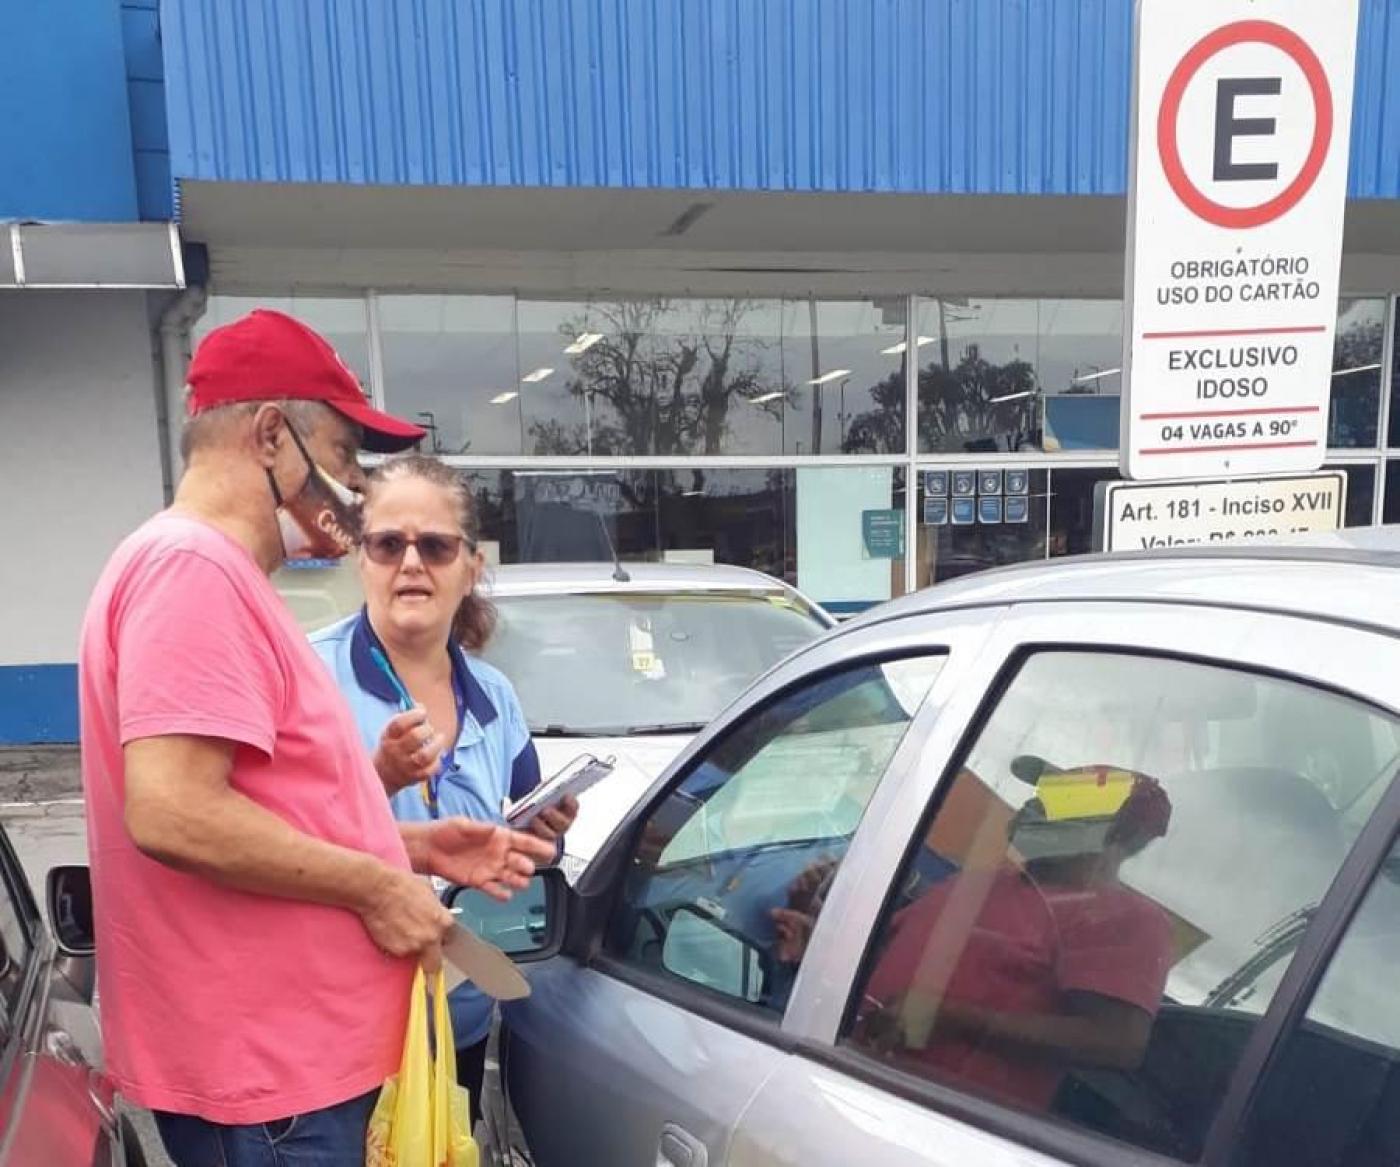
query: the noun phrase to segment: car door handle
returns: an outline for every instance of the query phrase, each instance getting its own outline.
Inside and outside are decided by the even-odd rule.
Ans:
[[[671,1122],[664,1125],[659,1144],[656,1167],[707,1167],[708,1159],[707,1149],[704,1144],[682,1128]]]

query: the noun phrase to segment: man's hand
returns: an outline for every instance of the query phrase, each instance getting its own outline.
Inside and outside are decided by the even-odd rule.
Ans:
[[[530,834],[548,843],[557,850],[560,841],[576,819],[579,808],[577,797],[568,794],[559,803],[540,812],[531,823],[528,829]]]
[[[555,847],[540,838],[490,823],[480,822],[463,817],[453,817],[415,827],[419,848],[415,866],[417,870],[438,876],[450,882],[475,888],[502,902],[527,886],[538,865],[553,862]]]
[[[432,728],[425,708],[418,706],[413,709],[398,714],[387,723],[374,756],[375,769],[387,791],[391,794],[432,777],[438,770],[447,743],[445,737]]]
[[[360,910],[361,920],[375,944],[388,955],[396,957],[418,956],[427,972],[434,972],[441,964],[441,940],[455,922],[452,914],[441,903],[424,880],[408,872],[386,867],[380,879],[376,880]]]

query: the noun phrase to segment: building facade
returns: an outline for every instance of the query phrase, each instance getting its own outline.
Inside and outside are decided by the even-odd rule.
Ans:
[[[428,446],[472,479],[487,550],[500,562],[611,557],[740,563],[782,576],[840,613],[973,570],[1090,549],[1095,483],[1116,477],[1133,10],[1128,0],[366,0],[270,5],[247,0],[167,0],[158,10],[123,8],[128,109],[155,110],[161,134],[128,126],[137,218],[177,227],[190,288],[140,292],[146,315],[122,333],[147,355],[147,412],[121,415],[133,432],[115,438],[96,417],[79,422],[96,455],[119,462],[131,506],[88,492],[96,526],[68,592],[45,599],[48,629],[19,656],[8,644],[34,634],[19,574],[5,579],[0,698],[15,697],[17,670],[44,666],[60,697],[85,587],[134,512],[156,506],[178,469],[178,386],[182,354],[205,330],[261,303],[287,308],[326,332],[378,402],[429,427]],[[1400,519],[1399,410],[1392,408],[1395,301],[1400,275],[1400,0],[1363,0],[1328,459],[1348,473],[1348,523]],[[342,568],[287,571],[279,582],[308,625],[353,602],[353,583]],[[61,433],[52,384],[7,368],[0,376],[0,420],[28,400],[42,428]],[[0,330],[31,338],[43,330],[24,314],[49,293],[15,291],[0,299]],[[67,556],[62,524],[39,512],[10,522],[40,550]],[[72,354],[74,411],[112,391]],[[40,725],[0,714],[0,739],[64,735],[57,718]],[[157,49],[131,64],[132,26],[151,31]]]

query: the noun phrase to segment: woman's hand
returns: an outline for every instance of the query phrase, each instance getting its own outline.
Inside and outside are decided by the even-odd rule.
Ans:
[[[415,827],[421,843],[421,864],[415,861],[415,869],[438,876],[451,883],[472,887],[502,902],[527,886],[538,865],[548,864],[554,860],[554,847],[542,839],[498,825],[458,816]]]
[[[429,723],[426,710],[421,706],[394,716],[386,725],[374,756],[375,769],[390,795],[437,774],[447,742]]]
[[[528,829],[529,833],[557,849],[563,837],[576,819],[579,808],[577,797],[568,794],[559,803],[540,812],[531,823]]]

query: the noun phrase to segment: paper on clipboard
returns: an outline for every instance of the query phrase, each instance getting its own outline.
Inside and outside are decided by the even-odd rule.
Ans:
[[[528,826],[540,812],[570,795],[578,796],[595,785],[613,771],[617,760],[612,757],[602,760],[587,754],[576,758],[556,774],[510,806],[506,813],[507,823],[513,828],[519,829]]]

